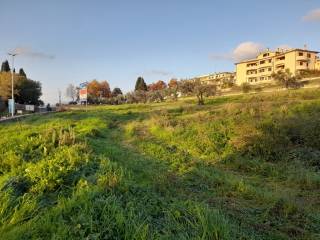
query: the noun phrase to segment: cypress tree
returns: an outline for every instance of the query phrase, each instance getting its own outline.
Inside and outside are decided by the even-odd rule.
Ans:
[[[147,91],[147,86],[143,78],[142,77],[138,77],[137,82],[136,80],[135,91],[139,90],[146,91]]]
[[[10,68],[8,60],[7,60],[3,62],[2,63],[1,68],[1,72],[10,72],[11,69]]]
[[[27,77],[25,72],[22,67],[21,69],[20,67],[19,71],[19,75],[25,77]]]

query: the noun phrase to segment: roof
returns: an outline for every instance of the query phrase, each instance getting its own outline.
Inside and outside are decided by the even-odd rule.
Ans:
[[[303,49],[296,48],[294,49],[289,50],[286,52],[284,53],[295,51],[299,51],[310,52],[318,54],[320,52],[311,50]]]
[[[305,49],[293,48],[295,49],[291,49],[283,52],[274,51],[280,55],[285,54],[290,52],[297,51],[309,52],[318,54],[319,53],[318,51],[314,51]],[[235,63],[235,65],[242,63],[246,63],[251,62],[258,61],[257,57],[262,53],[259,53],[255,59],[251,59],[245,60],[238,62]],[[265,58],[269,58],[271,57],[267,57]],[[271,50],[270,52],[272,52]]]
[[[208,77],[213,75],[226,74],[235,74],[235,72],[214,72],[216,73],[211,73],[204,75],[199,75],[192,78],[197,78]]]

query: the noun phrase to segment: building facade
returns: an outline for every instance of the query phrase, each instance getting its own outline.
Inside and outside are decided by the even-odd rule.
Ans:
[[[234,84],[235,82],[235,76],[236,76],[235,72],[218,72],[220,73],[215,73],[199,76],[198,76],[193,79],[199,79],[202,83],[215,85],[218,87],[222,88],[224,86],[222,85]]]
[[[316,70],[320,71],[320,60],[318,57],[316,61],[315,70]]]
[[[317,56],[318,52],[304,49],[297,49],[285,50],[279,49],[276,51],[272,51],[268,50],[259,54],[256,59],[247,60],[236,63],[236,84],[240,85],[244,83],[257,84],[266,83],[272,81],[272,73],[275,73],[281,70],[289,69],[292,74],[296,74],[302,70],[316,70],[319,58]]]

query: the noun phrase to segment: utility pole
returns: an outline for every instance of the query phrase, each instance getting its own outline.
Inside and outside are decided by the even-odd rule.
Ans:
[[[15,110],[14,93],[14,57],[18,54],[16,53],[8,53],[8,55],[12,57],[12,69],[11,73],[12,71],[11,78],[11,96],[12,94],[11,99],[11,115],[13,118]]]

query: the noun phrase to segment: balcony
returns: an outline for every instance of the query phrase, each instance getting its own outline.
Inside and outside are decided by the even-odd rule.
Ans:
[[[298,70],[306,70],[310,68],[306,65],[297,65],[296,68]]]
[[[270,59],[261,61],[260,62],[259,66],[264,67],[272,66],[273,62],[271,61],[270,63],[269,60]],[[261,63],[262,62],[264,63]]]
[[[277,67],[280,66],[285,65],[285,60],[279,60],[275,62],[275,66]]]
[[[285,62],[285,56],[279,56],[281,57],[277,57],[275,60],[275,65],[277,66],[278,65],[282,65],[283,64],[284,66]]]
[[[297,56],[296,59],[296,60],[303,61],[308,61],[311,59],[309,58],[305,55],[301,56]]]
[[[275,72],[276,72],[280,70],[284,70],[285,68],[285,64],[277,64],[275,68]]]
[[[252,65],[248,66],[247,64],[247,70],[252,70],[257,69],[258,66],[256,65]]]

